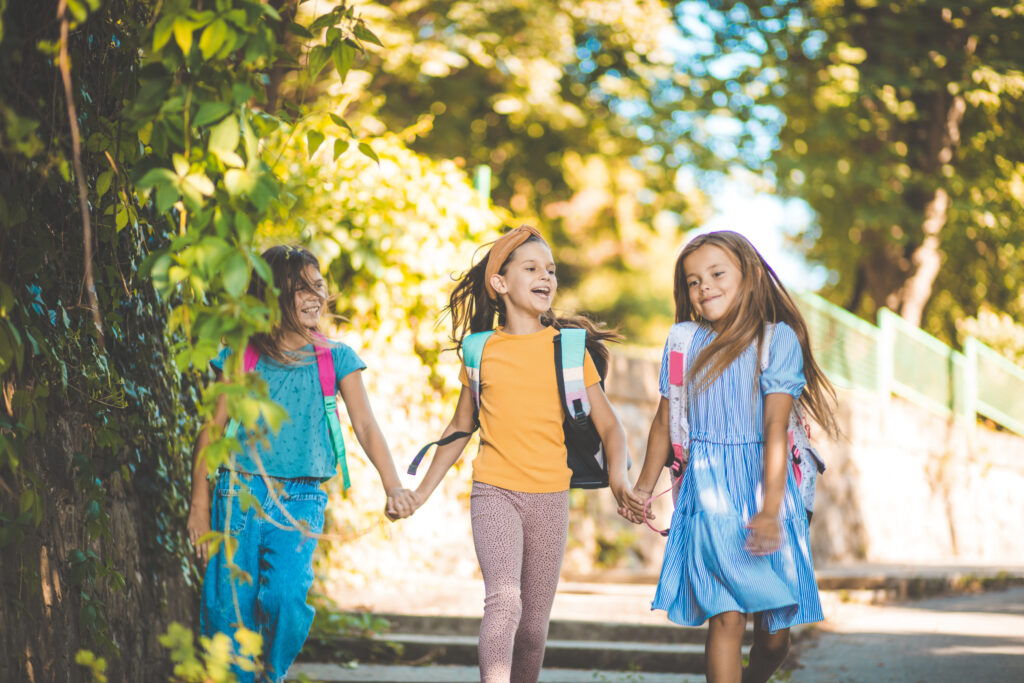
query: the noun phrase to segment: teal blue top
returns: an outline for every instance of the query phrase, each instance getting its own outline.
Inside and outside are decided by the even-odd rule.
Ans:
[[[314,477],[327,480],[336,474],[336,463],[329,435],[317,365],[312,345],[308,345],[298,352],[299,360],[291,364],[281,364],[261,354],[254,370],[267,382],[270,398],[286,410],[289,417],[277,433],[272,433],[261,419],[258,427],[264,439],[240,427],[237,436],[243,447],[242,453],[238,454],[234,469],[251,473],[260,472],[251,452],[254,448],[268,475],[280,478]],[[352,372],[365,369],[366,365],[351,348],[341,342],[332,342],[331,351],[337,382]],[[220,372],[232,351],[226,347],[210,364]]]

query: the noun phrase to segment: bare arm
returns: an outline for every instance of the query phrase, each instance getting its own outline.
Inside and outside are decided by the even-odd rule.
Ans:
[[[355,433],[356,438],[378,473],[387,497],[386,513],[392,520],[410,515],[415,509],[410,492],[403,487],[395,466],[390,450],[373,413],[362,379],[362,371],[354,371],[342,378],[339,383],[340,392]]]
[[[651,497],[671,450],[669,423],[670,416],[668,399],[662,397],[650,427],[644,459],[642,468],[633,491],[636,502],[629,506],[628,511],[620,510],[620,514],[635,522],[639,523],[643,520],[644,508]],[[654,514],[648,510],[647,515],[648,519],[654,519]]]
[[[209,558],[207,543],[199,544],[198,540],[211,530],[211,512],[209,484],[207,480],[208,470],[205,454],[206,448],[210,442],[210,426],[208,422],[201,429],[194,443],[190,507],[187,522],[187,532],[197,557],[204,566]],[[219,428],[223,428],[227,421],[226,397],[222,395],[219,398],[215,409],[213,423]]]
[[[445,475],[459,458],[468,442],[469,436],[456,440],[444,446],[438,447],[423,478],[415,493],[418,505],[422,505],[440,483]],[[463,385],[453,418],[442,434],[442,438],[456,432],[472,432],[474,428],[474,416],[475,408],[472,396],[468,388]]]
[[[747,549],[754,554],[768,554],[777,551],[781,538],[778,522],[778,515],[784,495],[787,476],[786,466],[787,458],[787,430],[789,417],[793,402],[793,396],[783,393],[766,394],[764,405],[763,502],[761,510],[749,523],[748,527],[751,531],[747,541]]]
[[[601,439],[608,465],[610,487],[620,508],[629,506],[633,494],[629,487],[627,468],[628,447],[624,430],[599,382],[587,387],[587,395],[591,408],[590,416]]]

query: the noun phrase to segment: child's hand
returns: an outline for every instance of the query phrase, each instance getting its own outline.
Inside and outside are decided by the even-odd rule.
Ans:
[[[201,567],[205,567],[209,559],[209,548],[207,542],[199,543],[199,539],[211,531],[211,516],[209,506],[197,505],[191,505],[187,521],[187,533]]]
[[[746,538],[745,549],[750,553],[757,556],[769,555],[777,551],[781,545],[781,532],[778,521],[777,514],[771,514],[761,511],[750,520],[746,527],[750,532]]]
[[[628,480],[624,477],[613,477],[610,481],[610,486],[618,504],[618,510],[619,514],[632,523],[637,524],[641,523],[643,519],[643,506],[646,499],[642,499],[636,494],[635,489],[630,489]]]
[[[644,520],[645,508],[647,520],[651,520],[655,517],[653,513],[650,509],[649,501],[652,495],[652,491],[635,486],[629,494],[625,502],[626,506],[620,507],[619,514],[635,524],[642,524]]]
[[[408,489],[404,488],[395,488],[388,492],[385,510],[385,515],[392,521],[411,516],[420,505],[414,493]]]

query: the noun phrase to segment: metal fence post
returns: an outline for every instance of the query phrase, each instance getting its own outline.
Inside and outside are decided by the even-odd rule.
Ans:
[[[878,339],[877,388],[879,397],[887,403],[891,395],[894,371],[895,320],[896,314],[886,308],[879,308],[878,315],[879,338]]]
[[[965,358],[964,367],[963,395],[961,405],[962,414],[965,420],[969,435],[973,433],[977,420],[978,396],[978,340],[971,336],[967,336],[964,343],[963,353]]]

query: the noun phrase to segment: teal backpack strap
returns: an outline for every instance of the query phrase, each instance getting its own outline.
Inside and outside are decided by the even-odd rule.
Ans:
[[[484,345],[493,334],[493,330],[471,334],[463,339],[462,346],[463,358],[470,386],[470,391],[478,412],[481,404],[480,391],[480,369]]]
[[[471,395],[474,401],[474,432],[479,423],[479,412],[481,403],[480,392],[480,369],[484,345],[495,331],[491,330],[468,335],[462,340],[461,348]],[[429,449],[434,446],[443,446],[456,440],[470,436],[472,432],[456,431],[441,439],[427,444],[417,453],[407,470],[408,475],[415,475],[419,466]]]
[[[564,388],[562,392],[565,412],[571,419],[579,421],[590,414],[590,407],[585,384],[583,367],[586,351],[586,330],[577,328],[564,328],[559,331],[561,356],[560,373],[560,379]]]
[[[348,489],[351,485],[350,477],[347,465],[346,452],[342,429],[338,415],[337,398],[337,382],[333,359],[330,347],[315,346],[319,379],[322,391],[325,415],[327,421],[330,441],[335,458],[336,467],[340,467],[343,480],[343,491]]]

